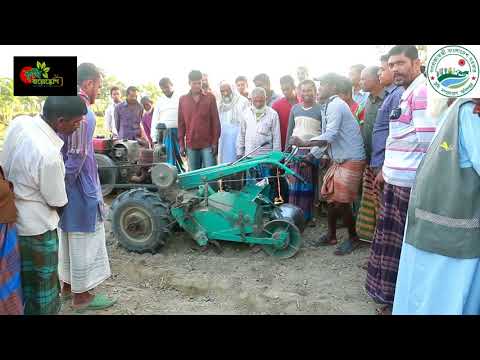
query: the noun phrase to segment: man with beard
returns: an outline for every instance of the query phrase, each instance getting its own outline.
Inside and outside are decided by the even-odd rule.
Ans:
[[[218,160],[220,164],[231,163],[237,159],[236,152],[236,144],[244,111],[250,106],[249,100],[239,94],[235,87],[227,81],[220,82],[220,93],[221,99],[218,105],[219,115],[221,127],[221,132],[219,140]],[[238,190],[242,187],[241,174],[236,174],[222,179],[222,185],[224,189],[229,189]]]
[[[220,89],[221,99],[218,105],[221,128],[221,133],[219,141],[219,145],[218,156],[220,164],[233,162],[237,159],[235,146],[239,132],[242,118],[242,113],[250,106],[249,102],[245,97],[241,96],[231,84],[226,81],[222,81],[220,84]]]
[[[400,105],[391,112],[389,134],[386,143],[385,158],[383,166],[383,178],[385,182],[382,202],[376,229],[371,249],[367,272],[366,291],[376,302],[384,305],[378,309],[378,314],[390,314],[394,299],[398,268],[411,189],[415,182],[416,171],[426,152],[435,132],[435,123],[430,117],[426,116],[427,98],[426,77],[421,73],[417,47],[409,45],[398,45],[391,49],[389,53],[388,65],[393,74],[394,83],[405,88],[401,98]]]
[[[252,92],[252,105],[243,113],[243,117],[241,122],[240,131],[237,141],[237,157],[239,158],[252,151],[263,143],[267,142],[269,143],[250,154],[251,157],[266,155],[272,151],[281,151],[280,126],[277,112],[270,107],[266,105],[266,93],[263,88],[257,87]],[[256,172],[258,176],[251,176],[251,178],[257,178],[271,175],[271,171],[270,167],[266,165],[262,165]]]

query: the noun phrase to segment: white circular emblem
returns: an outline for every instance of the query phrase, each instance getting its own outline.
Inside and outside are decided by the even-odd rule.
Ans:
[[[460,46],[445,46],[435,52],[428,62],[427,71],[427,76],[430,83],[434,90],[440,94],[447,97],[461,97],[473,90],[478,81],[478,62],[472,52],[465,48]]]

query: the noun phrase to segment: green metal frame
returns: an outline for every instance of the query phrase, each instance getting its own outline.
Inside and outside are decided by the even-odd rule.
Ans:
[[[274,237],[263,231],[264,213],[264,208],[273,208],[274,204],[265,196],[271,185],[247,185],[240,191],[216,192],[208,184],[224,177],[245,171],[260,165],[269,164],[282,169],[288,174],[296,177],[303,181],[304,179],[281,162],[283,159],[287,162],[295,158],[292,153],[272,152],[270,154],[253,158],[247,158],[234,163],[215,166],[185,173],[178,175],[178,181],[180,188],[187,190],[198,189],[194,196],[198,202],[191,211],[187,210],[188,202],[183,202],[172,207],[171,213],[181,227],[187,231],[200,246],[206,245],[209,240],[220,240],[252,244],[270,245],[276,248],[282,248],[286,243],[288,232],[281,232]]]
[[[192,189],[208,182],[218,180],[224,177],[245,171],[260,165],[270,164],[283,169],[288,174],[296,177],[303,181],[305,180],[302,177],[279,161],[285,159],[287,160],[292,158],[291,154],[275,151],[267,155],[252,158],[248,158],[236,163],[226,164],[219,165],[184,173],[178,175],[178,180],[179,186],[183,189]]]

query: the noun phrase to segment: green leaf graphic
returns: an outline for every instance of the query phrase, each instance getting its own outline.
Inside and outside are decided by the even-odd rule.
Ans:
[[[46,73],[44,73],[42,74],[44,78],[48,78],[48,74]]]
[[[48,67],[47,67],[43,69],[45,71],[43,72],[49,73],[47,72],[51,69]]]
[[[36,66],[38,69],[41,69],[41,65],[42,66],[40,62],[38,60]]]

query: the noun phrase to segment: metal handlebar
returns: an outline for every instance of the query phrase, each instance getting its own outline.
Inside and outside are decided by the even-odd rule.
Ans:
[[[286,158],[284,164],[287,165],[295,156],[299,149],[297,146],[293,145],[292,146],[292,150]]]
[[[259,146],[254,149],[247,154],[246,154],[242,157],[231,163],[230,166],[233,165],[234,165],[243,160],[259,149],[265,146],[270,144],[270,142],[268,141],[266,141]]]

